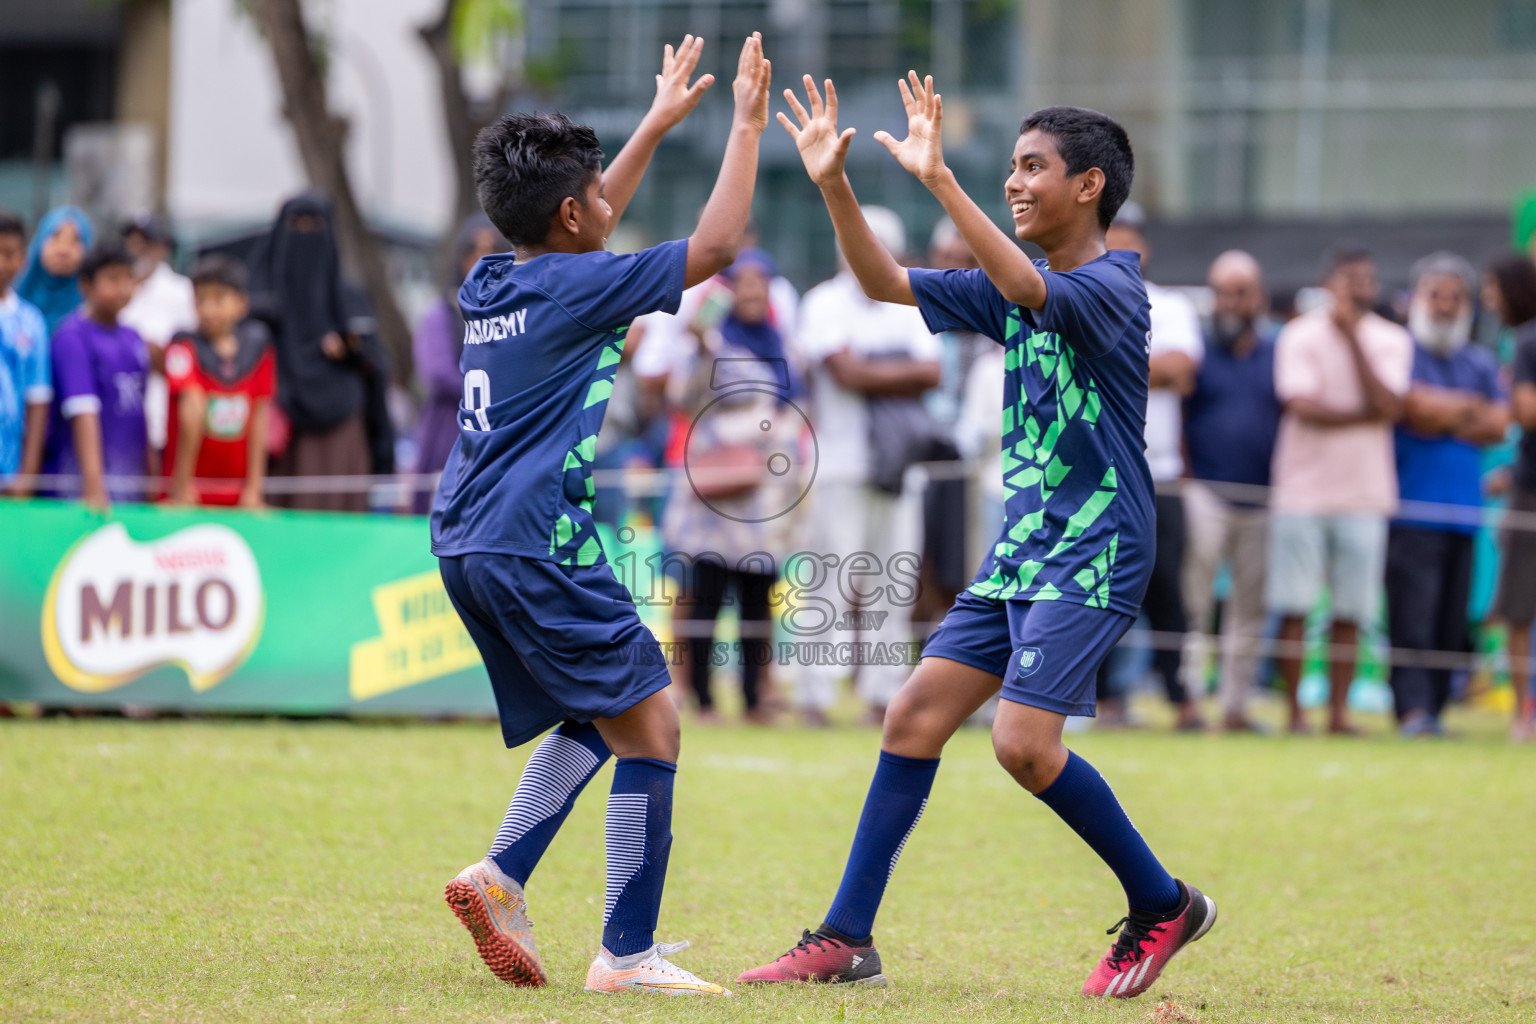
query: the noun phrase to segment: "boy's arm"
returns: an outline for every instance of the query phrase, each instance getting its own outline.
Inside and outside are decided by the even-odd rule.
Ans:
[[[36,486],[34,478],[41,471],[54,393],[49,345],[44,341],[33,345],[29,356],[22,365],[21,396],[25,405],[21,459],[18,468],[18,474],[5,489],[6,493],[18,497],[30,497]],[[22,325],[34,338],[47,339],[47,329],[41,314],[29,306]]]
[[[733,86],[736,108],[718,178],[686,250],[685,283],[688,287],[702,282],[729,266],[738,254],[750,212],[757,167],[760,136],[767,123],[771,63],[762,56],[761,33],[754,33],[743,45]]]
[[[604,194],[611,210],[609,233],[617,225],[638,186],[661,139],[691,113],[715,79],[707,73],[690,87],[687,81],[699,62],[704,39],[687,34],[676,50],[668,43],[664,49],[662,72],[656,76],[657,92],[651,107],[632,136],[603,173]]]
[[[950,169],[944,164],[941,139],[942,97],[934,91],[931,75],[920,83],[915,71],[909,71],[908,79],[898,83],[909,120],[907,139],[898,141],[882,130],[873,137],[890,151],[904,168],[917,177],[939,200],[992,283],[1009,302],[1039,311],[1044,307],[1046,296],[1045,278],[1013,240],[1001,230],[961,188]]]
[[[263,397],[255,400],[248,430],[248,464],[247,473],[238,502],[242,508],[259,508],[264,506],[263,493],[267,457],[266,444],[270,411],[271,399]]]
[[[109,510],[109,501],[104,481],[104,466],[99,415],[93,412],[81,412],[69,419],[77,462],[80,469],[82,484],[81,500],[90,508],[104,514]]]
[[[202,428],[206,407],[206,395],[199,387],[187,387],[177,391],[174,396],[176,415],[177,443],[176,456],[172,469],[168,500],[177,504],[195,504],[198,498],[191,482],[202,440]]]
[[[798,127],[781,111],[776,117],[793,138],[811,179],[821,190],[842,252],[865,294],[873,300],[911,305],[917,305],[906,271],[877,239],[865,220],[845,171],[846,156],[856,129],[848,128],[839,133],[837,126],[838,99],[831,79],[825,80],[826,96],[825,105],[810,75],[802,77],[810,107],[809,113],[790,89],[783,92],[798,121]]]
[[[40,471],[50,416],[51,406],[49,402],[29,402],[26,406],[23,439],[23,450],[17,474],[4,490],[7,495],[15,497],[30,497],[35,488],[34,478]]]

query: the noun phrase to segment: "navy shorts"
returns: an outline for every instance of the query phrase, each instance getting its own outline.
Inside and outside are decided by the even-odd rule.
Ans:
[[[950,659],[1002,677],[1001,698],[1065,715],[1090,716],[1095,715],[1095,681],[1100,664],[1133,623],[1133,616],[1059,601],[995,601],[963,591],[924,647],[923,656]]]
[[[671,683],[663,654],[655,637],[641,621],[629,591],[617,579],[610,565],[575,567],[525,557],[482,553],[439,558],[440,571],[449,597],[482,655],[496,700],[506,746],[515,747],[568,718],[583,722],[617,716]]]

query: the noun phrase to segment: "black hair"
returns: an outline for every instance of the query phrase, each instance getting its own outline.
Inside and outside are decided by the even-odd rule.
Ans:
[[[479,132],[474,143],[473,170],[478,200],[493,224],[511,244],[522,245],[541,243],[548,234],[551,220],[567,196],[585,204],[585,189],[601,170],[603,154],[594,131],[557,112],[549,114],[516,113],[505,115]]]
[[[1374,255],[1370,249],[1355,241],[1346,240],[1336,242],[1325,251],[1319,263],[1320,279],[1325,281],[1341,268],[1350,264],[1374,261]]]
[[[27,236],[24,222],[18,215],[8,210],[0,209],[0,235],[13,235],[21,238],[24,243]]]
[[[133,260],[118,242],[108,241],[97,244],[86,254],[76,274],[81,281],[90,282],[103,270],[112,266],[132,267]]]
[[[249,293],[249,276],[243,263],[231,257],[216,253],[201,258],[194,267],[191,277],[193,286],[221,286],[243,294]]]
[[[1101,227],[1107,229],[1129,195],[1134,172],[1134,156],[1127,133],[1121,125],[1107,115],[1085,108],[1066,106],[1054,106],[1037,110],[1024,119],[1020,127],[1020,135],[1035,129],[1051,137],[1065,163],[1067,176],[1075,176],[1096,167],[1103,173],[1105,181],[1098,203],[1098,215]]]
[[[1503,300],[1509,327],[1517,327],[1536,319],[1536,266],[1529,257],[1516,253],[1512,253],[1491,264],[1488,271],[1493,278]]]

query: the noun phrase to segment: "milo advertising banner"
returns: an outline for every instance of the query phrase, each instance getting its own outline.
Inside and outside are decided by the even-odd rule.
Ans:
[[[298,714],[495,711],[478,651],[445,596],[423,517],[267,511],[251,512],[116,505],[107,519],[72,503],[0,501],[0,701],[33,701],[48,705],[116,705]],[[646,534],[632,539],[649,548]]]

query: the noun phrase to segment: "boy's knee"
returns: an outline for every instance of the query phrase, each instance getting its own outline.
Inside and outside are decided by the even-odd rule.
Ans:
[[[995,729],[992,734],[994,753],[999,764],[1013,777],[1032,792],[1044,787],[1048,775],[1053,776],[1059,740],[1047,742],[1041,737],[1022,730]]]
[[[927,757],[939,756],[933,748],[941,749],[948,738],[937,725],[937,717],[931,708],[909,688],[903,688],[891,700],[883,720],[882,750],[906,756]]]
[[[675,706],[666,692],[661,690],[614,718],[594,722],[616,759],[645,757],[677,763],[680,752],[680,720]]]

